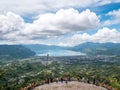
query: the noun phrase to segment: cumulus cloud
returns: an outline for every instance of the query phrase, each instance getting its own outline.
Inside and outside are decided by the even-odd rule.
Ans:
[[[96,33],[91,35],[87,33],[81,34],[75,34],[71,37],[67,38],[67,37],[62,38],[58,36],[64,36],[67,34],[72,33],[72,34],[80,31],[84,31],[86,30],[93,29],[99,26],[100,22],[99,24],[100,21],[97,15],[93,12],[92,12],[88,9],[87,9],[84,11],[80,12],[72,8],[69,9],[61,9],[59,10],[55,13],[47,13],[38,15],[36,19],[32,22],[34,23],[26,23],[22,17],[14,13],[10,12],[9,12],[5,15],[0,15],[0,43],[12,43],[23,44],[28,43],[26,44],[32,43],[36,44],[34,43],[50,44],[54,43],[54,41],[58,43],[63,46],[69,45],[73,46],[81,43],[88,42],[97,42],[102,43],[107,42],[120,43],[120,32],[115,29],[104,28],[97,31],[99,32]],[[117,11],[109,12],[108,15],[114,15],[115,19],[119,17],[119,10]]]
[[[0,33],[5,33],[14,31],[19,30],[23,27],[24,23],[24,21],[20,16],[15,14],[11,12],[8,12],[7,15],[0,15]]]
[[[31,33],[29,34],[35,33],[40,34],[42,33],[43,34],[56,35],[58,35],[56,36],[61,35],[71,32],[86,30],[95,28],[95,27],[99,26],[99,19],[95,13],[90,11],[89,9],[88,11],[88,9],[80,13],[76,10],[72,8],[70,9],[61,9],[55,13],[49,13],[43,14],[38,16],[38,19],[33,22],[32,24],[28,24],[24,30],[23,33]]]
[[[1,35],[0,40],[16,40],[17,36],[18,37],[20,36],[18,35],[20,31],[24,28],[24,21],[20,16],[13,13],[11,12],[9,12],[5,15],[0,15],[0,37]]]
[[[71,37],[70,38],[66,38],[65,40],[60,42],[58,45],[63,46],[72,46],[83,43],[87,42],[91,42],[104,43],[109,42],[116,43],[120,43],[120,32],[115,29],[111,29],[104,27],[103,29],[99,29],[98,32],[92,35],[86,33],[82,34],[75,34]]]
[[[119,24],[120,22],[120,9],[112,11],[110,11],[110,12],[106,14],[106,16],[110,16],[111,18],[111,20],[108,20],[104,22],[104,25],[106,25]]]
[[[82,12],[78,12],[78,11],[72,8],[68,9],[61,9],[55,13],[51,13],[41,14],[32,22],[34,23],[25,23],[22,17],[18,15],[11,12],[9,12],[5,15],[0,15],[0,33],[1,35],[0,40],[8,40],[15,41],[19,42],[18,41],[22,42],[22,40],[31,41],[31,40],[35,40],[46,39],[60,36],[65,35],[65,34],[75,32],[87,30],[97,28],[95,27],[99,26],[99,19],[97,15],[93,12],[92,12],[88,9]]]

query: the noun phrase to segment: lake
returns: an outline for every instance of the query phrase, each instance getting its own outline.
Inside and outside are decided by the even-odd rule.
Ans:
[[[49,50],[47,51],[43,52],[45,53],[37,53],[37,56],[46,56],[48,54],[51,56],[74,56],[83,55],[87,55],[84,53],[79,52],[68,50]]]

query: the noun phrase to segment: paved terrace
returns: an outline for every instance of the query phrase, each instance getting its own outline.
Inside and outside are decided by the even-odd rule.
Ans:
[[[91,84],[83,83],[84,82],[71,81],[72,82],[68,82],[67,85],[64,81],[64,83],[58,82],[57,84],[56,82],[52,83],[39,86],[33,89],[34,90],[108,90],[102,87]]]

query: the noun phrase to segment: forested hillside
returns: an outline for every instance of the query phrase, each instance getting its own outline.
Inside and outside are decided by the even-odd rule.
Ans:
[[[74,51],[79,51],[83,53],[86,53],[88,55],[120,55],[120,44],[118,43],[95,43],[87,42],[89,43],[84,43],[71,48],[70,49]]]
[[[34,52],[27,48],[21,45],[0,45],[0,60],[2,58],[6,59],[5,58],[9,59],[16,58],[26,58],[32,56],[36,55],[35,54]]]

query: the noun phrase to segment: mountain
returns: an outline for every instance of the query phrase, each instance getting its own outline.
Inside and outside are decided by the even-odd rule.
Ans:
[[[61,53],[65,54],[65,50],[73,51],[78,52],[84,53],[88,55],[116,55],[120,56],[120,44],[118,43],[95,43],[87,42],[89,43],[85,43],[72,47],[63,47],[52,45],[46,45],[38,44],[22,45],[0,45],[0,59],[3,58],[9,59],[18,58],[25,58],[33,56],[36,54],[36,55],[43,54],[44,54],[51,51],[55,53],[53,54]],[[70,56],[70,52],[67,51],[67,54],[68,52]]]
[[[17,58],[27,58],[28,57],[36,55],[34,54],[36,53],[27,48],[21,45],[0,45],[0,59],[3,58],[11,59],[15,58],[19,59]]]
[[[79,53],[79,51],[83,53],[85,53],[89,55],[120,55],[120,44],[118,43],[96,43],[89,42],[85,43],[75,46],[71,48],[70,49],[74,51],[78,51]]]
[[[36,53],[37,54],[43,54],[49,52],[59,53],[59,51],[64,53],[64,50],[66,50],[78,52],[84,53],[88,55],[120,55],[120,44],[118,43],[96,43],[88,42],[86,43],[80,44],[76,46],[72,47],[66,47],[51,45],[47,45],[37,44],[23,45],[26,47],[30,49]]]
[[[77,52],[86,53],[88,55],[120,55],[120,44],[118,43],[96,43],[88,42],[86,43],[80,44],[76,46],[72,47],[64,47],[52,45],[47,45],[37,44],[23,45],[26,47],[30,49],[36,53],[37,54],[42,54],[46,53],[50,51],[52,51],[56,53],[60,50],[63,50],[64,53],[64,50],[68,50]]]

